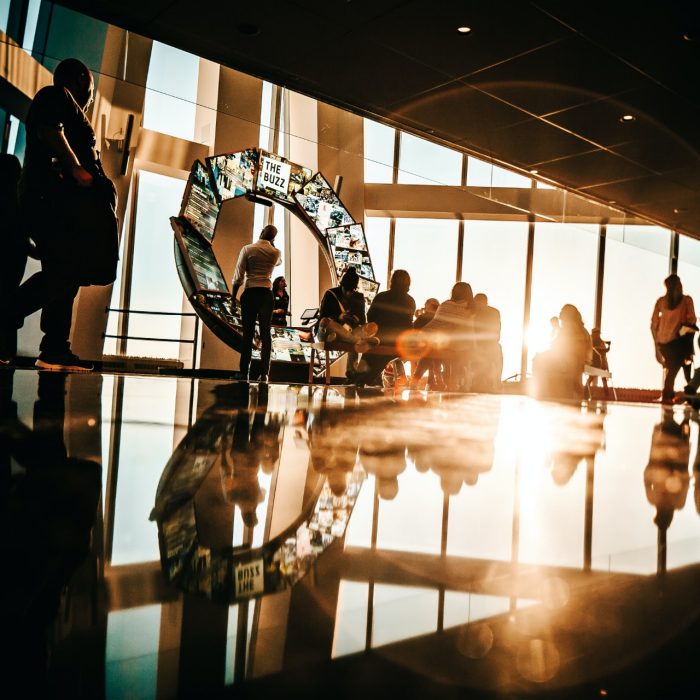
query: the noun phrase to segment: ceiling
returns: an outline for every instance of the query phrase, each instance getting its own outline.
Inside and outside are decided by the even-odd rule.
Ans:
[[[191,0],[59,0],[65,6],[348,109],[522,169],[593,197],[700,238],[700,9],[681,1],[555,0],[520,1],[424,0],[302,0],[192,4]],[[467,34],[457,33],[457,27],[467,25],[473,30]],[[633,122],[620,121],[625,113],[634,116]]]

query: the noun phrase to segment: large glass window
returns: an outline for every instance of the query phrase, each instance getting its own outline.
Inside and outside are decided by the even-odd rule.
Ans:
[[[519,174],[473,157],[468,156],[467,181],[468,186],[504,187],[519,188],[529,188],[532,180]]]
[[[395,129],[371,120],[364,119],[364,178],[367,183],[391,183],[393,179],[393,171],[395,136]]]
[[[650,329],[650,319],[656,299],[664,293],[663,281],[669,272],[670,231],[654,226],[635,226],[609,225],[607,231],[602,321],[601,328],[602,337],[612,342],[608,360],[616,386],[662,388],[662,368],[656,361]],[[677,387],[682,385],[682,373],[679,374]]]
[[[390,219],[386,218],[371,217],[366,219],[364,223],[365,232],[376,281],[380,283],[380,290],[384,291],[388,288],[387,281],[389,248],[390,226]]]
[[[456,279],[458,235],[458,222],[454,220],[432,219],[396,219],[393,269],[406,269],[411,276],[412,283],[410,293],[416,301],[417,306],[421,307],[427,298],[435,297],[442,301],[448,299]]]
[[[401,137],[399,164],[398,183],[403,184],[450,185],[457,186],[461,184],[463,155],[458,152],[406,133],[402,132]]]
[[[684,292],[693,298],[696,314],[700,313],[700,241],[691,238],[682,234],[679,238],[679,252],[678,267],[677,271],[683,284]]]
[[[148,71],[143,119],[143,127],[187,140],[195,140],[196,102],[199,71],[199,58],[193,55],[162,43],[154,41]]]
[[[599,227],[593,224],[581,225],[546,223],[537,223],[535,230],[530,323],[527,337],[530,361],[535,353],[549,348],[551,334],[550,318],[558,316],[563,304],[572,304],[578,308],[589,332],[594,321],[595,293]]]
[[[471,284],[474,293],[486,293],[490,305],[498,309],[501,314],[501,342],[504,359],[503,378],[509,377],[520,372],[523,332],[523,316],[525,285],[528,223],[524,222],[470,221],[465,221],[462,267],[462,280]]]

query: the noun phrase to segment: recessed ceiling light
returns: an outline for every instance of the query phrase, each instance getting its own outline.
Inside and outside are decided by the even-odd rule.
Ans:
[[[531,169],[529,172],[534,175],[536,175],[540,172],[536,169]]]
[[[674,208],[673,211],[676,214],[687,212],[687,208],[685,207],[677,207],[679,208]]]
[[[636,118],[635,116],[631,114],[625,114],[620,117],[620,121],[625,122],[631,122],[637,119]]]
[[[471,32],[472,28],[468,26],[461,26],[457,28],[457,32],[461,34],[467,34]]]
[[[685,41],[692,42],[694,39],[694,34],[690,32],[685,32],[682,36],[682,37]]]

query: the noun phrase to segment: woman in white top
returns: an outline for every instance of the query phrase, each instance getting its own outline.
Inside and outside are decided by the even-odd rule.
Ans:
[[[657,360],[663,364],[665,373],[662,397],[662,403],[672,403],[674,396],[674,383],[678,372],[693,355],[693,341],[694,333],[697,329],[693,299],[688,295],[684,295],[681,281],[677,274],[671,274],[664,281],[667,293],[656,301],[651,320],[651,331],[655,343]]]

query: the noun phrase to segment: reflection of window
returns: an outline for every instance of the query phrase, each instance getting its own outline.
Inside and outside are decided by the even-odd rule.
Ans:
[[[677,272],[681,279],[683,285],[684,293],[688,294],[693,298],[696,314],[700,313],[700,241],[696,240],[684,235],[679,235],[679,255]]]
[[[369,585],[366,583],[341,580],[339,587],[332,648],[332,658],[354,653],[365,649]]]
[[[656,299],[664,293],[663,281],[668,274],[670,239],[670,231],[653,226],[628,226],[608,225],[607,233],[603,299],[602,334],[605,339],[613,341],[607,358],[617,386],[634,387],[661,387],[661,366],[656,362],[650,329],[650,319]],[[683,376],[680,372],[677,381],[678,387],[682,386]]]
[[[380,290],[383,291],[387,289],[387,276],[388,266],[389,244],[390,220],[387,218],[377,218],[373,217],[366,219],[364,223],[366,238],[375,276],[375,280],[380,283]]]
[[[462,280],[471,284],[474,294],[481,292],[487,294],[489,304],[500,310],[502,327],[501,338],[504,360],[503,377],[506,378],[520,372],[523,325],[528,224],[523,222],[467,221],[464,230],[464,242],[462,266]]]
[[[463,157],[461,153],[402,132],[401,139],[398,184],[450,185],[457,186],[461,184],[462,169],[462,161]]]
[[[458,222],[454,220],[432,219],[396,219],[393,269],[407,269],[412,278],[410,293],[416,301],[417,306],[421,307],[427,298],[435,297],[442,301],[449,298],[451,289],[456,279],[458,232]]]
[[[199,69],[199,58],[193,55],[154,40],[148,71],[143,119],[143,127],[149,129],[188,140],[195,140],[196,103]]]
[[[519,174],[469,156],[468,158],[467,181],[467,186],[505,187],[528,188],[531,186],[531,180]]]
[[[364,123],[364,176],[365,182],[390,184],[393,179],[394,145],[395,135],[394,129],[365,118]]]
[[[372,648],[436,631],[438,614],[438,591],[434,589],[404,586],[376,584],[374,588],[372,631]]]
[[[545,223],[537,223],[535,230],[535,240],[533,264],[531,309],[528,339],[530,362],[535,352],[548,349],[551,336],[550,318],[557,316],[564,304],[573,304],[581,313],[586,328],[590,331],[594,315],[598,242],[598,226]]]
[[[105,658],[105,696],[109,698],[126,697],[153,698],[157,697],[159,648],[161,617],[161,605],[151,605],[130,609],[113,611],[108,614],[107,623]]]

